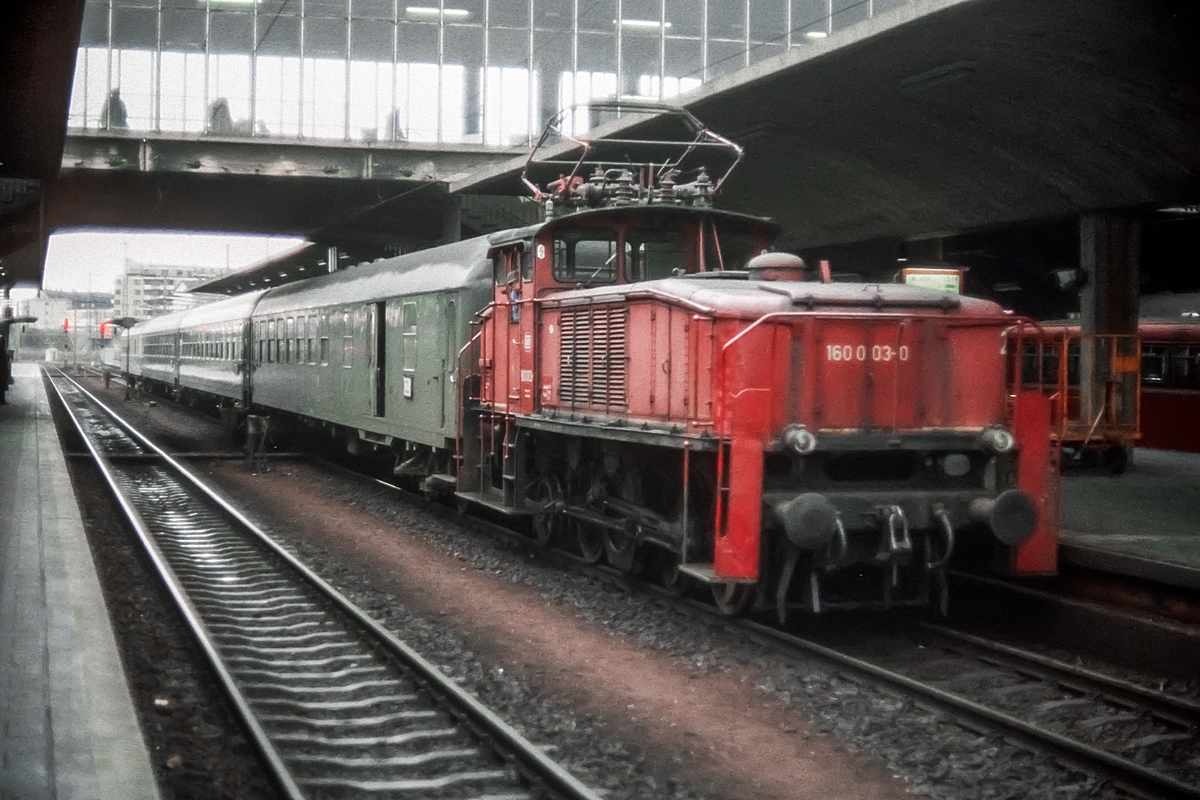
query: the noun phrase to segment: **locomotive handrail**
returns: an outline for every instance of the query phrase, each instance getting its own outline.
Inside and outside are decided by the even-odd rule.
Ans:
[[[483,331],[481,325],[475,331],[458,351],[456,355],[456,368],[463,379],[458,381],[460,395],[466,392],[466,387],[470,382],[464,378],[468,378],[474,375],[483,373],[471,369],[463,375],[463,360],[470,348],[482,339]],[[476,324],[472,322],[472,328]]]
[[[722,347],[722,353],[755,328],[770,318],[793,317],[812,318],[812,311],[805,311],[773,311],[761,316],[725,343]],[[996,318],[992,317],[966,317],[964,318],[953,318],[952,324],[962,326],[979,325],[981,326],[995,324]],[[842,318],[861,319],[880,319],[879,314],[869,314],[857,312],[841,312],[837,315]]]

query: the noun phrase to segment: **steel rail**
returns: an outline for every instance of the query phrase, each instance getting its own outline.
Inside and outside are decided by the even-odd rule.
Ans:
[[[953,715],[999,730],[1012,737],[1050,751],[1063,760],[1084,768],[1098,771],[1115,780],[1155,797],[1178,798],[1182,800],[1200,800],[1200,786],[1190,784],[1099,748],[1032,724],[1008,714],[828,647],[750,620],[739,620],[735,627],[762,644],[784,645],[903,692]]]
[[[750,620],[731,620],[703,603],[679,598],[663,588],[603,567],[596,567],[562,550],[554,552],[597,576],[620,584],[624,588],[639,586],[674,600],[735,633],[766,647],[797,650],[910,695],[927,705],[991,729],[997,729],[1013,738],[1050,752],[1062,761],[1100,774],[1150,796],[1200,800],[1200,788],[1101,749],[1034,725],[1007,714],[825,646]],[[323,459],[313,459],[323,466],[417,499],[421,498],[399,486],[367,476]],[[481,520],[472,520],[475,526],[536,546],[529,538],[497,525]]]
[[[98,399],[67,376],[62,376],[139,445],[156,453],[162,461],[224,514],[252,535],[256,541],[281,560],[324,598],[368,633],[372,640],[413,673],[418,683],[431,687],[485,741],[517,762],[519,772],[536,792],[565,800],[600,800],[598,795],[571,775],[487,708],[313,572],[261,530],[217,492],[144,436]],[[207,626],[140,515],[117,489],[118,481],[111,466],[88,437],[84,436],[123,508],[138,527],[139,539],[148,544],[157,570],[181,605],[189,622],[234,701],[235,708],[264,747],[268,762],[283,784],[291,783],[289,797],[306,797],[290,774],[232,675],[223,665],[215,642]],[[83,427],[75,414],[71,413],[72,419],[83,434]],[[71,411],[71,403],[63,403]]]
[[[1115,703],[1133,708],[1142,707],[1161,719],[1180,726],[1200,728],[1200,703],[1161,692],[1035,653],[929,622],[918,622],[916,627],[1006,663],[1015,669],[1040,678],[1053,680],[1079,691],[1093,691],[1108,697]]]
[[[772,649],[798,650],[906,693],[929,705],[1049,751],[1065,762],[1095,771],[1157,797],[1200,800],[1200,786],[1194,786],[1104,750],[1018,719],[1010,715],[822,645],[750,620],[732,620],[702,602],[680,598],[663,587],[642,581],[610,568],[591,564],[568,552],[557,550],[554,554],[602,579],[614,582],[626,590],[635,585],[663,598],[672,600],[737,634]],[[1124,697],[1135,699],[1170,721],[1186,724],[1185,717],[1200,706],[1187,702],[1161,701],[1158,693],[1093,673],[1087,673],[1115,696],[1125,689]],[[388,482],[363,475],[336,464],[319,460],[322,466],[420,500],[420,496]],[[491,522],[472,519],[473,526],[534,546],[538,544],[525,536]],[[1028,655],[1021,651],[950,630],[954,636],[997,652],[1008,652],[1014,660]],[[1071,676],[1081,681],[1086,671],[1072,670],[1064,664],[1063,680]],[[1053,660],[1044,658],[1044,670],[1050,671]]]
[[[70,417],[112,493],[134,531],[164,586],[181,612],[189,629],[204,653],[219,683],[281,790],[289,800],[305,800],[305,796],[260,723],[219,653],[218,648],[200,614],[156,541],[152,532],[140,513],[119,488],[116,474],[106,455],[101,451],[92,437],[86,435],[84,424],[55,381],[51,380],[62,406]],[[70,382],[75,389],[93,397],[62,371],[58,370],[60,377]]]

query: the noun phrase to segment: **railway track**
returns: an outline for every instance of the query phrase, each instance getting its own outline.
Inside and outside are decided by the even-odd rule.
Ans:
[[[885,655],[855,656],[853,647],[801,638],[751,620],[729,620],[707,605],[680,601],[698,615],[788,657],[825,660],[844,674],[857,674],[860,680],[885,686],[927,707],[935,707],[959,719],[972,730],[998,732],[1049,753],[1062,762],[1089,773],[1106,777],[1113,785],[1139,797],[1200,798],[1200,708],[1197,704],[1081,670],[1077,667],[941,627],[924,626],[915,632],[908,648],[900,647]],[[578,563],[578,567],[628,588],[639,581],[560,551],[555,555]],[[318,459],[321,465],[418,499],[406,490]],[[527,537],[475,518],[470,523],[531,544]],[[642,583],[639,588],[664,593],[658,586]]]
[[[954,716],[976,730],[996,731],[1049,753],[1062,762],[1108,779],[1117,787],[1136,796],[1159,798],[1200,798],[1200,704],[1004,644],[937,625],[918,623],[905,642],[885,653],[857,654],[862,648],[834,646],[788,634],[749,620],[737,624],[757,640],[805,656],[812,656]]]
[[[707,604],[671,597],[697,615],[787,657],[808,659],[815,657],[858,679],[877,684],[947,713],[976,730],[1002,734],[1036,748],[1077,769],[1104,777],[1122,790],[1137,797],[1200,799],[1200,703],[1090,671],[1078,666],[940,625],[916,623],[889,652],[864,654],[866,648],[817,637],[801,637],[749,619],[729,620]],[[555,554],[603,579],[663,596],[669,592],[559,550]],[[321,466],[417,498],[399,487],[323,461]],[[471,525],[533,544],[527,537],[484,520],[473,519]]]
[[[50,380],[109,485],[284,795],[290,798],[451,798],[599,800],[591,791],[256,528],[171,457],[133,430],[88,392],[59,370]]]

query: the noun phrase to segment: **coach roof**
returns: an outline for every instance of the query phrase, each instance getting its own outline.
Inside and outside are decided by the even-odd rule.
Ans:
[[[298,309],[359,304],[392,297],[451,290],[487,284],[491,279],[491,264],[487,257],[488,243],[485,238],[476,238],[351,267],[336,272],[285,285],[268,291],[255,310],[255,315],[270,315]]]

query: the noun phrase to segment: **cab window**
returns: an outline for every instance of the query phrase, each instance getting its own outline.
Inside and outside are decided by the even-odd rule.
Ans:
[[[618,265],[616,232],[604,229],[561,230],[556,236],[554,242],[554,256],[552,274],[555,280],[566,283],[576,283],[588,286],[613,283],[616,279]]]
[[[755,236],[751,233],[731,230],[726,227],[719,227],[704,225],[703,241],[706,271],[727,270],[744,270],[747,262],[758,253],[755,248]]]
[[[625,248],[626,254],[626,278],[631,282],[663,278],[685,273],[687,265],[685,256],[684,237],[680,231],[649,232],[645,231],[632,231],[627,235]]]
[[[529,249],[510,249],[494,254],[493,261],[494,280],[497,285],[507,285],[510,281],[510,277],[515,279],[519,271],[520,279],[527,282],[532,280],[533,272],[533,252]]]

